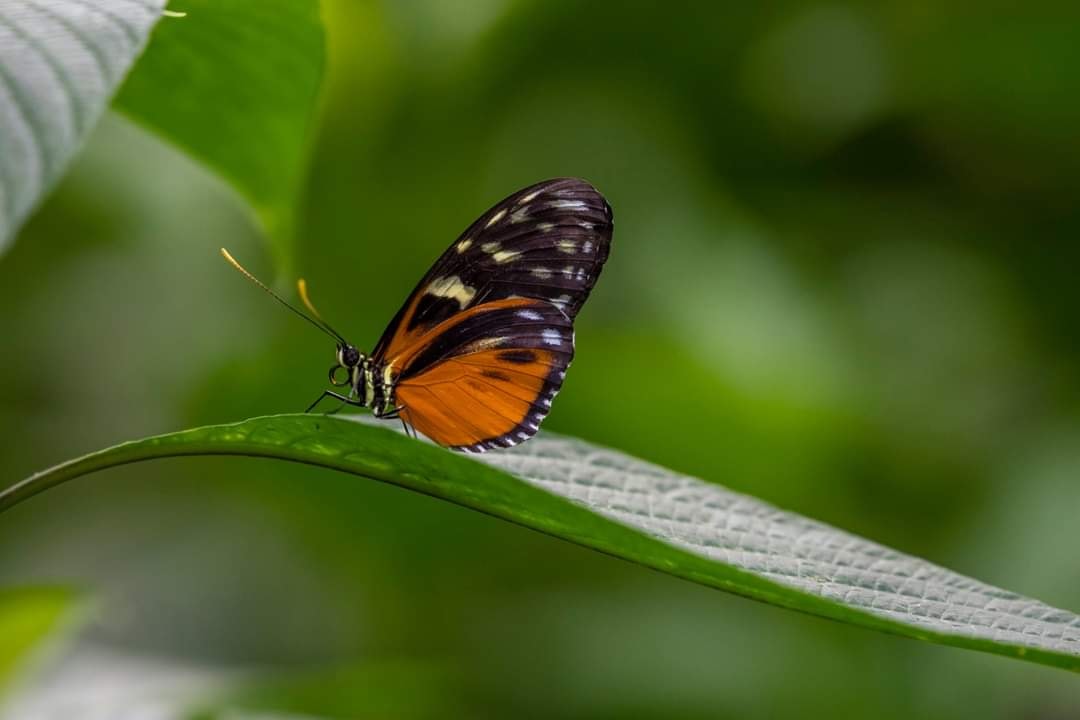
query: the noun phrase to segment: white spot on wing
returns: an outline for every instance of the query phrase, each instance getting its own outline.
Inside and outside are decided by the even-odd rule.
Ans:
[[[539,195],[541,191],[537,190],[521,198],[519,201],[522,204],[530,202],[534,199]]]
[[[506,208],[500,210],[488,220],[485,227],[489,228],[494,224],[501,220],[506,214]]]
[[[573,265],[568,265],[563,268],[562,272],[563,276],[567,279],[573,279],[574,275],[575,269]]]
[[[556,226],[552,223],[548,222],[542,222],[537,225],[537,229],[542,232],[550,232]]]
[[[568,254],[574,254],[577,249],[577,244],[576,240],[564,239],[557,242],[557,249],[561,252]]]
[[[500,250],[501,246],[500,242],[489,242],[481,245],[481,250],[486,253],[492,254]]]
[[[523,206],[511,213],[510,220],[510,224],[516,224],[522,222],[528,218],[528,206]]]
[[[501,250],[491,254],[496,263],[501,264],[509,262],[521,255],[521,251],[511,251]]]
[[[459,254],[464,253],[472,244],[472,238],[467,238],[457,243],[456,249]]]
[[[469,344],[466,349],[467,353],[479,352],[500,347],[507,339],[507,336],[494,336],[479,339]]]
[[[550,269],[543,267],[535,267],[530,270],[532,275],[540,279],[551,279],[552,273]]]
[[[583,254],[591,254],[593,247],[593,241],[586,241],[583,243],[582,250]]]
[[[584,201],[578,200],[554,200],[549,203],[549,207],[553,209],[585,209],[586,205]]]
[[[557,329],[549,328],[545,328],[541,333],[544,344],[555,346],[561,346],[563,341],[562,338],[562,334]]]
[[[561,309],[563,309],[571,302],[572,298],[570,295],[564,294],[552,300],[553,303]]]
[[[434,296],[457,300],[461,308],[465,308],[472,300],[476,293],[475,288],[465,285],[457,275],[453,276],[436,278],[425,288],[425,293]]]
[[[537,321],[542,319],[542,315],[534,310],[526,309],[527,310],[522,310],[517,313],[518,317],[528,320]]]

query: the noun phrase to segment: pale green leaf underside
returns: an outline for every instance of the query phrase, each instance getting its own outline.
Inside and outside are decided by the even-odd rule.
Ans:
[[[282,415],[190,430],[119,445],[48,470],[0,494],[0,511],[44,489],[92,471],[151,458],[187,455],[237,455],[271,457],[331,468],[397,484],[694,581],[778,605],[901,635],[1022,658],[1080,671],[1080,616],[982,583],[710,483],[676,473],[582,441],[544,434],[514,449],[482,456],[482,462],[406,438],[386,428],[342,419],[305,415]]]
[[[1015,647],[1021,657],[1027,649],[1049,651],[1071,657],[1065,665],[1080,670],[1080,616],[983,583],[805,517],[778,509],[754,498],[611,451],[572,439],[546,436],[526,445],[520,452],[495,454],[483,459],[535,485],[699,557],[752,573],[787,590],[856,609],[886,621],[906,624],[917,637],[920,632],[976,639]]]
[[[7,246],[21,225],[63,173],[144,46],[150,30],[161,15],[164,0],[19,0],[0,3],[0,252]]]

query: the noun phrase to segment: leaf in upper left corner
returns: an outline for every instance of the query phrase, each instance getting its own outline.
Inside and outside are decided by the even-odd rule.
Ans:
[[[151,29],[160,18],[163,0],[23,0],[0,3],[0,252],[6,248],[24,222],[61,177],[102,113],[144,45]]]

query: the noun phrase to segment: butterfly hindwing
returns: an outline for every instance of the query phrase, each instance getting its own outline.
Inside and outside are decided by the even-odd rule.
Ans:
[[[404,421],[440,444],[462,450],[478,452],[497,447],[509,447],[533,436],[549,410],[574,354],[573,322],[559,307],[547,301],[512,298],[482,304],[447,320],[428,333],[408,357],[396,379],[395,394]]]
[[[569,177],[541,182],[510,195],[481,216],[452,244],[422,279],[387,328],[372,354],[375,359],[391,363],[426,333],[455,314],[485,303],[516,297],[549,301],[572,320],[589,294],[608,255],[612,229],[612,211],[600,193],[587,182]]]

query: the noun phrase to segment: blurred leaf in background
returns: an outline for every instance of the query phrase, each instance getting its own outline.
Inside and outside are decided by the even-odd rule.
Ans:
[[[1072,520],[1080,503],[1080,291],[1077,286],[1080,167],[1080,9],[1073,3],[790,3],[775,5],[611,3],[328,0],[323,7],[328,49],[322,113],[297,225],[295,260],[328,320],[369,346],[431,261],[479,212],[516,187],[553,175],[583,175],[606,193],[618,219],[611,260],[578,326],[578,355],[548,426],[709,479],[1060,607],[1080,609],[1079,525]],[[82,642],[176,661],[297,670],[414,661],[451,669],[417,698],[455,697],[461,715],[577,717],[1071,717],[1080,707],[1080,689],[1068,673],[866,633],[720,595],[392,488],[261,461],[179,460],[120,471],[60,490],[5,516],[0,526],[0,576],[6,583],[78,582],[101,592],[103,611]],[[209,422],[304,408],[320,389],[334,348],[237,278],[215,253],[226,244],[261,275],[275,275],[241,206],[221,182],[182,154],[114,117],[100,127],[74,169],[0,263],[0,358],[0,448],[10,479],[118,440]]]
[[[45,640],[56,639],[65,624],[70,624],[73,609],[77,605],[75,593],[65,589],[40,587],[36,588],[8,589],[0,591],[0,698],[4,697],[18,678],[19,673],[27,670],[35,652],[40,650]]]
[[[152,37],[153,51],[130,73],[115,102],[118,109],[152,131],[157,132],[227,179],[250,205],[270,240],[273,256],[283,270],[292,266],[295,206],[305,173],[319,88],[324,68],[324,39],[318,0],[186,0],[175,5],[183,8],[184,17],[159,24]]]

